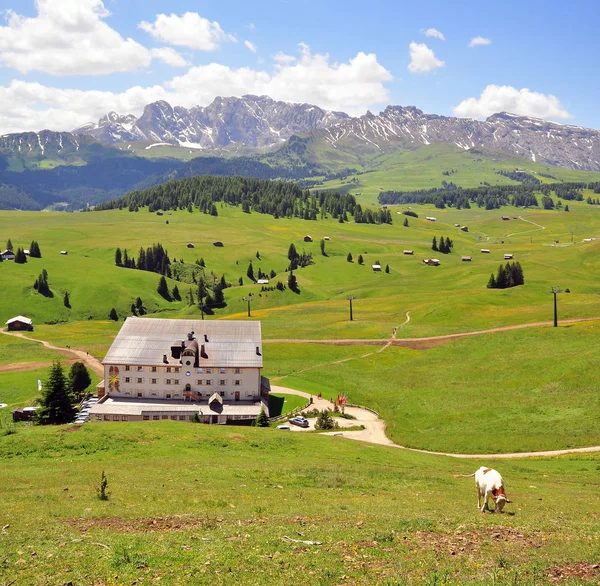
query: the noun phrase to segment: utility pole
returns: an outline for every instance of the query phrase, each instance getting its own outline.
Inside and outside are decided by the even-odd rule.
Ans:
[[[247,302],[247,316],[250,317],[251,317],[251,302],[253,299],[253,295],[254,294],[250,293],[248,295],[242,298],[242,300]]]
[[[562,291],[559,287],[555,286],[553,286],[551,290],[552,295],[553,293],[554,299],[554,316],[553,327],[557,327],[558,323],[557,306],[557,294],[562,292]]]
[[[349,307],[350,321],[353,321],[353,310],[352,301],[357,298],[353,295],[348,295],[347,298],[349,301]]]

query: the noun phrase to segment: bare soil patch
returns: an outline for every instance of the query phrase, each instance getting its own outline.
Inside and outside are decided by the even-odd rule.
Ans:
[[[600,563],[580,562],[578,563],[574,563],[551,567],[547,569],[546,573],[549,580],[554,583],[558,584],[571,579],[578,579],[584,581],[598,580],[596,583],[600,584]]]
[[[495,545],[501,543],[513,548],[526,549],[543,547],[545,538],[537,534],[526,535],[514,529],[505,527],[497,527],[484,530],[472,530],[462,531],[451,534],[427,531],[419,531],[406,535],[401,538],[412,549],[417,549],[425,547],[447,555],[469,555],[480,551],[482,546]]]
[[[125,519],[117,517],[93,518],[76,518],[64,520],[67,524],[82,532],[85,532],[96,529],[108,530],[120,533],[142,533],[160,531],[159,532],[201,529],[203,530],[215,528],[223,520],[206,517],[195,517],[179,515],[174,516],[156,517]]]
[[[80,430],[82,426],[80,425],[73,425],[73,426],[63,429],[58,430],[58,433],[70,433],[75,432]]]

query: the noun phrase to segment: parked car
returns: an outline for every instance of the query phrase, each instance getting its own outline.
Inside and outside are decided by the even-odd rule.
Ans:
[[[291,430],[290,426],[288,425],[280,425],[276,427],[278,428],[276,429],[281,430],[287,430],[287,431]]]
[[[289,423],[296,425],[303,428],[307,428],[309,427],[309,423],[307,419],[301,416],[297,416],[290,419]]]

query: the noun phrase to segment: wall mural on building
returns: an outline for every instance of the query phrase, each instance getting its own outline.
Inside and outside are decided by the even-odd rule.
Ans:
[[[116,366],[110,366],[109,371],[109,391],[112,392],[119,393],[119,386],[120,382],[119,379],[119,368]]]

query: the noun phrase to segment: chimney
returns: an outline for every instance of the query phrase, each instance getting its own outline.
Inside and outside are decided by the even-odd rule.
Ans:
[[[256,355],[261,356],[260,347],[258,346],[256,346]]]
[[[167,356],[165,353],[163,356],[163,363],[168,364],[168,361]]]
[[[205,333],[204,335],[204,339],[207,344],[209,342],[208,337]]]

